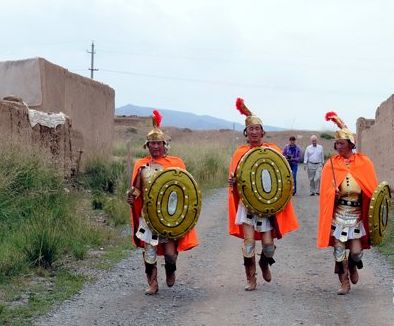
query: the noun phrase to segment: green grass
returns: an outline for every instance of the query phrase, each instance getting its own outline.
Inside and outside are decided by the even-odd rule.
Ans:
[[[85,268],[108,268],[127,255],[131,248],[129,236],[120,234],[117,226],[129,224],[129,207],[124,199],[129,181],[125,159],[114,162],[102,159],[96,159],[88,164],[86,171],[75,184],[76,188],[66,184],[62,176],[52,167],[48,158],[41,156],[41,152],[14,146],[0,148],[0,325],[30,325],[32,318],[47,312],[54,303],[62,301],[70,297],[80,290],[87,277],[71,271],[85,265]],[[92,210],[93,198],[102,202],[101,210]],[[90,252],[104,252],[98,257],[91,257]]]
[[[130,251],[133,247],[130,240],[130,237],[125,237],[123,238],[118,238],[116,242],[117,243],[113,243],[107,248],[105,253],[97,264],[95,264],[95,268],[106,270],[110,269],[113,265],[129,255]]]
[[[44,269],[39,276],[19,278],[19,277],[10,279],[7,283],[2,283],[0,286],[1,293],[5,293],[0,299],[0,325],[31,325],[32,318],[48,312],[54,303],[61,302],[69,298],[75,294],[81,289],[87,278],[80,274],[76,274],[63,270],[58,271],[53,275]]]
[[[377,248],[380,253],[389,261],[392,266],[394,266],[394,224],[393,226],[394,220],[394,207],[391,211],[391,218],[387,227],[383,241]]]
[[[77,213],[83,194],[65,189],[66,185],[61,175],[48,163],[48,159],[37,151],[15,147],[0,148],[0,276],[0,283],[3,277],[10,277],[25,273],[31,268],[40,267],[49,268],[64,256],[72,254],[79,260],[85,255],[88,248],[104,241],[105,237],[101,231],[93,227],[89,220],[82,218]],[[100,186],[103,178],[96,183]]]
[[[180,144],[173,148],[172,154],[181,157],[184,161],[188,170],[193,176],[201,188],[205,190],[215,188],[222,187],[226,184],[228,175],[228,168],[230,160],[231,145],[226,148],[213,144],[210,148],[205,145],[195,145],[191,151],[189,144]]]

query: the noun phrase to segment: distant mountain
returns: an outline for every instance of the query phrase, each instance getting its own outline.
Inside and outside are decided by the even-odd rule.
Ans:
[[[181,128],[198,129],[233,129],[233,124],[236,130],[241,131],[244,129],[244,125],[206,115],[199,115],[192,113],[172,110],[160,109],[160,111],[163,115],[163,126],[169,126]],[[127,116],[131,115],[144,116],[151,116],[153,109],[148,107],[135,106],[131,104],[114,109],[117,116]],[[264,129],[267,131],[280,131],[285,129],[271,126],[264,125]]]

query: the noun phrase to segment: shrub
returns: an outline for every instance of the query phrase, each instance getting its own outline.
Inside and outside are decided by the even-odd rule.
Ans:
[[[43,216],[38,216],[28,222],[23,231],[24,239],[23,243],[20,246],[21,251],[25,254],[26,260],[31,266],[38,266],[46,268],[51,267],[58,257],[60,252],[62,234],[57,221],[51,217]]]
[[[320,138],[324,139],[331,140],[335,138],[333,135],[326,132],[324,132],[320,134]]]
[[[0,274],[4,277],[17,275],[23,272],[30,266],[50,267],[62,256],[71,252],[77,257],[82,257],[87,246],[103,241],[103,235],[97,230],[90,226],[87,220],[76,213],[82,195],[64,190],[64,184],[63,177],[49,165],[50,160],[37,151],[13,146],[13,147],[0,147]]]
[[[129,223],[130,217],[130,209],[125,199],[121,198],[113,197],[114,198],[109,198],[106,202],[104,207],[104,211],[108,214],[109,217],[111,222],[114,226],[123,225]]]
[[[82,177],[82,182],[85,186],[94,191],[100,192],[115,193],[115,189],[117,180],[121,174],[125,173],[126,167],[124,163],[120,162],[113,162],[111,163],[105,160],[99,158],[95,158],[87,163],[85,171]]]
[[[127,133],[132,133],[137,134],[138,132],[139,131],[135,128],[133,127],[129,127],[126,129]]]

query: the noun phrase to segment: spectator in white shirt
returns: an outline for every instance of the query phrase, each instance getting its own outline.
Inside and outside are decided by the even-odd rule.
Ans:
[[[304,155],[304,164],[306,164],[306,167],[310,184],[310,196],[319,195],[320,191],[320,180],[322,168],[324,162],[324,158],[323,147],[319,144],[317,144],[317,136],[312,134],[311,138],[311,145],[307,146]]]

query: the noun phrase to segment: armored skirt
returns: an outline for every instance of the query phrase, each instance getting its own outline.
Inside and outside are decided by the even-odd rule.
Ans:
[[[363,250],[370,248],[369,232],[368,225],[368,209],[372,194],[377,186],[377,180],[373,164],[367,156],[356,152],[348,161],[339,155],[334,156],[323,166],[320,193],[320,204],[319,221],[317,239],[317,248],[324,248],[334,245],[334,239],[345,242],[349,239],[360,239]],[[338,185],[340,197],[337,201],[335,197],[336,189],[336,185]]]

